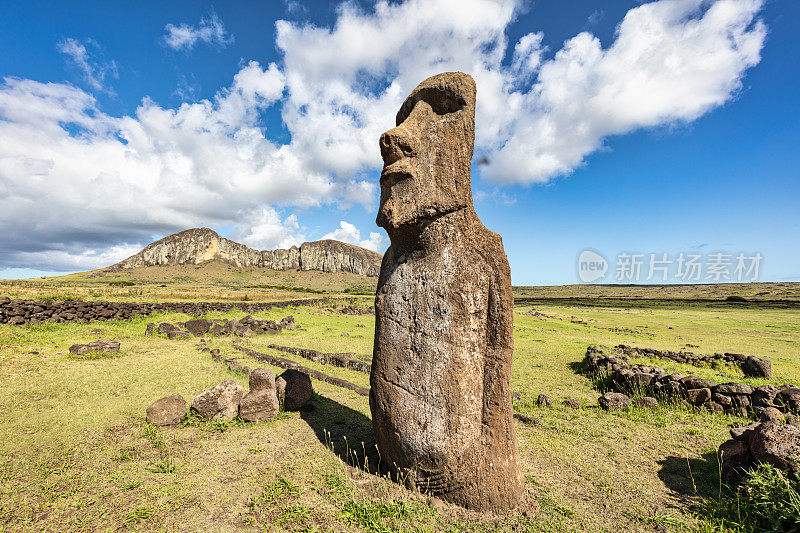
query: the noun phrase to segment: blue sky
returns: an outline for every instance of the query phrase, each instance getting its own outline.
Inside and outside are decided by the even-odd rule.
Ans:
[[[798,2],[746,0],[680,0],[597,2],[436,1],[383,4],[308,2],[4,2],[0,8],[0,188],[0,277],[21,277],[86,270],[114,263],[156,238],[188,227],[207,226],[256,248],[272,248],[330,236],[383,251],[389,240],[375,222],[380,161],[376,138],[391,126],[401,101],[420,80],[442,70],[461,70],[474,75],[478,85],[477,139],[472,179],[476,208],[486,226],[502,235],[515,284],[557,284],[578,282],[577,257],[585,248],[601,253],[610,263],[605,281],[613,281],[620,253],[667,254],[671,261],[681,254],[761,254],[760,281],[800,281],[798,234],[800,114],[797,95],[800,79],[795,42],[800,19]]]

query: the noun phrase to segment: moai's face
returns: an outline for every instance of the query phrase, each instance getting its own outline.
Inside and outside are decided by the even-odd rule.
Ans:
[[[458,72],[435,75],[421,83],[408,97],[398,112],[396,120],[397,126],[380,136],[380,147],[384,165],[380,179],[381,193],[377,224],[383,227],[391,234],[396,230],[423,226],[428,221],[472,204],[470,176],[470,169],[474,143],[475,83],[469,75]]]

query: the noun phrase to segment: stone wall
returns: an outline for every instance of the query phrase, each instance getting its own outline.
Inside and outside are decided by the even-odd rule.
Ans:
[[[685,402],[689,405],[711,411],[767,419],[778,418],[781,414],[800,413],[800,387],[790,384],[785,384],[781,386],[769,385],[754,387],[748,384],[731,382],[718,384],[695,375],[669,374],[660,367],[629,363],[623,349],[619,348],[612,350],[603,346],[590,346],[586,351],[585,363],[588,371],[594,374],[608,374],[610,387],[615,391],[628,394],[638,392],[661,398],[670,398]]]
[[[695,366],[713,366],[717,364],[732,364],[740,367],[745,375],[751,377],[762,377],[768,379],[772,379],[771,364],[770,360],[734,353],[718,353],[706,355],[683,351],[679,352],[674,352],[667,350],[659,350],[651,348],[638,348],[621,344],[614,348],[625,361],[627,357],[643,357],[668,359],[677,363],[688,364]]]
[[[226,312],[235,309],[250,313],[275,308],[304,305],[315,305],[337,299],[329,298],[302,299],[273,302],[160,302],[156,303],[136,302],[74,301],[40,301],[0,297],[0,322],[14,325],[69,322],[73,321],[86,322],[97,320],[125,320],[137,316],[146,316],[154,313],[179,312],[194,316],[199,316],[212,311]]]

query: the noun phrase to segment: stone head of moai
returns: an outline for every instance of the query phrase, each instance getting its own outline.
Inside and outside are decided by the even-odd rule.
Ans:
[[[390,236],[416,231],[428,221],[457,210],[472,206],[470,172],[474,143],[474,125],[476,94],[475,81],[468,75],[457,71],[430,77],[417,86],[405,100],[396,116],[396,127],[380,136],[380,148],[384,166],[380,179],[381,193],[377,224],[386,229]]]

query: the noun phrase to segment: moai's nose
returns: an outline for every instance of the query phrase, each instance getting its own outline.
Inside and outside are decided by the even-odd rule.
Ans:
[[[379,142],[382,157],[386,166],[390,165],[395,162],[405,157],[412,157],[416,155],[416,151],[413,145],[413,140],[406,129],[401,125],[390,130],[381,135]]]

